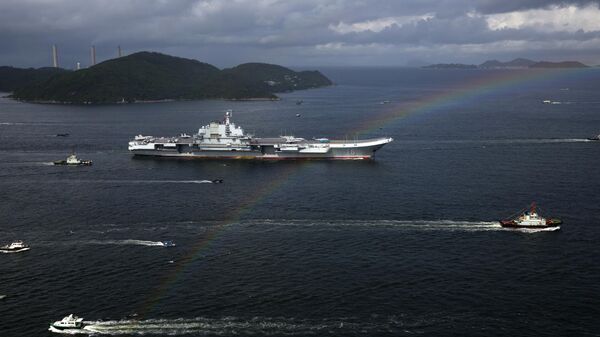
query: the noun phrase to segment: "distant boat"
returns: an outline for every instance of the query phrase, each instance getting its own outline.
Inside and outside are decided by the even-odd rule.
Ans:
[[[20,241],[15,241],[8,245],[2,246],[0,248],[0,252],[5,253],[16,253],[26,251],[30,249],[30,246],[25,244],[24,242],[19,240]]]
[[[539,215],[536,210],[536,204],[532,203],[529,209],[521,213],[518,217],[510,219],[502,220],[500,221],[501,227],[514,228],[541,229],[544,228],[553,228],[560,229],[560,225],[562,224],[562,220],[554,218],[545,218]]]
[[[593,141],[600,141],[600,134],[597,135],[589,138],[586,139]]]
[[[175,247],[176,245],[173,241],[169,240],[165,241],[162,241],[163,246],[166,247]]]
[[[543,103],[546,104],[550,104],[553,102],[550,100],[543,100]]]
[[[56,137],[67,137],[71,134],[67,133],[58,133],[57,132]]]
[[[7,297],[7,295],[0,295],[0,300],[1,300]]]
[[[81,160],[77,158],[75,154],[71,154],[66,160],[53,161],[54,165],[58,165],[79,166],[88,166],[92,165],[92,161],[90,160]]]
[[[211,181],[213,182],[212,183],[218,184],[223,183],[223,179],[215,179]]]
[[[302,114],[298,113],[297,112],[296,117],[300,117],[301,115]]]
[[[383,100],[385,101],[381,101],[380,104],[388,104],[391,102],[388,100]]]
[[[303,102],[303,100],[297,100],[296,103],[296,105],[301,105]]]

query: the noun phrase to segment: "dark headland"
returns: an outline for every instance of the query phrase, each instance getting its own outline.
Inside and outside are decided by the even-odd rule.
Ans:
[[[32,102],[51,103],[93,104],[172,100],[215,99],[277,99],[276,93],[327,86],[333,83],[318,71],[295,71],[278,65],[259,63],[248,63],[222,70],[212,65],[195,60],[171,56],[153,52],[139,52],[130,55],[106,61],[85,69],[74,71],[50,68],[30,69],[21,69],[9,67],[0,67],[0,90],[10,92],[15,99]]]
[[[449,63],[443,63],[426,66],[422,68],[443,69],[518,69],[541,68],[587,68],[588,66],[580,62],[576,61],[549,62],[547,61],[535,61],[523,58],[518,58],[507,62],[503,62],[496,60],[489,60],[477,65],[471,64]]]

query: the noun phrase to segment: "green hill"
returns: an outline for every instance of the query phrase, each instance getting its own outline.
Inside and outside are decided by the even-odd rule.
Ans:
[[[5,92],[12,92],[18,89],[31,84],[44,81],[57,74],[68,72],[67,70],[59,68],[53,68],[49,67],[34,69],[36,68],[29,68],[25,69],[6,66],[0,66],[0,91]]]
[[[106,61],[89,68],[53,76],[44,81],[34,83],[20,88],[14,91],[13,98],[28,101],[70,103],[104,103],[146,101],[150,100],[223,98],[232,99],[275,98],[275,93],[285,91],[323,86],[332,84],[327,78],[318,72],[296,72],[280,66],[256,63],[250,63],[223,70],[199,61],[150,52],[140,52],[131,55]]]

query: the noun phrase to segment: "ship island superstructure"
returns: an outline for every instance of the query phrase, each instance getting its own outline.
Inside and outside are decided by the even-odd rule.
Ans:
[[[378,138],[359,140],[330,140],[326,138],[317,138],[309,140],[292,136],[281,136],[273,138],[256,138],[244,132],[242,128],[231,121],[232,111],[226,111],[223,121],[215,121],[200,128],[196,134],[190,135],[183,133],[176,137],[158,137],[139,135],[129,142],[129,149],[134,155],[151,156],[204,158],[225,159],[262,159],[266,160],[289,159],[334,159],[349,160],[372,159],[376,151],[386,144],[392,142],[392,138]]]

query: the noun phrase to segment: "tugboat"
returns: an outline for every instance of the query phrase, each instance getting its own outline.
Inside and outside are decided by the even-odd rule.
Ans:
[[[80,166],[88,166],[92,165],[92,161],[90,160],[79,160],[73,152],[66,160],[53,161],[54,165],[59,165]]]
[[[83,322],[83,318],[75,316],[74,314],[70,314],[59,321],[55,321],[55,322],[50,324],[49,330],[52,331],[57,330],[61,331],[66,330],[82,330],[85,325]]]
[[[0,252],[5,253],[16,253],[26,251],[30,249],[31,248],[22,241],[18,240],[20,241],[15,241],[8,245],[2,246],[0,248]]]
[[[512,228],[519,228],[536,229],[551,228],[560,229],[560,225],[562,224],[562,220],[554,218],[545,218],[541,216],[537,213],[535,203],[532,203],[529,210],[525,210],[522,214],[515,218],[500,221],[501,227]]]
[[[589,138],[586,138],[591,141],[600,141],[600,134],[597,135]]]

